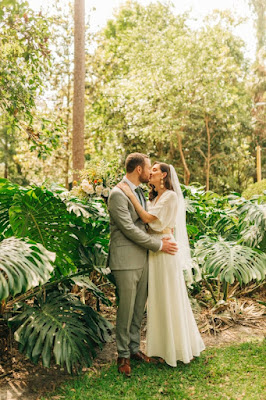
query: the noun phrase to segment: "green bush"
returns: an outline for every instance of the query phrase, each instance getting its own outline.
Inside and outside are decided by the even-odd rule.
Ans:
[[[263,179],[263,180],[250,185],[242,194],[243,197],[247,199],[249,199],[256,195],[260,195],[264,194],[265,191],[266,193],[266,179]]]
[[[36,364],[41,357],[44,365],[48,368],[52,354],[56,363],[67,368],[70,373],[86,366],[90,366],[95,355],[95,346],[100,346],[109,339],[111,324],[90,307],[82,302],[71,291],[74,284],[87,289],[99,300],[109,305],[109,301],[101,290],[95,286],[89,276],[95,269],[104,273],[106,262],[109,233],[109,222],[104,202],[100,199],[91,199],[87,204],[64,189],[56,186],[50,188],[33,186],[25,188],[13,184],[4,178],[0,180],[0,314],[13,330],[15,339],[19,344],[19,350],[25,353]]]
[[[238,194],[232,194],[224,197],[212,192],[205,192],[204,188],[200,187],[182,185],[187,207],[187,226],[194,263],[194,293],[201,290],[200,285],[205,284],[211,292],[215,302],[219,300],[221,288],[224,293],[224,301],[228,295],[228,286],[232,284],[237,280],[240,285],[249,283],[255,280],[258,282],[264,280],[266,269],[266,251],[265,244],[266,216],[265,196],[258,196],[250,200],[246,200]],[[201,270],[202,282],[198,284],[199,278],[198,270]]]

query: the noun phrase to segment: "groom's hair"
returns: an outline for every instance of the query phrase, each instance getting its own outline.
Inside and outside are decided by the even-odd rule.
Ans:
[[[145,159],[146,159],[150,158],[146,155],[141,153],[136,153],[138,152],[129,154],[127,158],[126,159],[125,166],[127,174],[128,173],[132,173],[138,165],[139,166],[144,167],[145,165]]]

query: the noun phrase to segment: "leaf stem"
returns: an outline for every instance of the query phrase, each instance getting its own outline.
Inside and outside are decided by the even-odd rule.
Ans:
[[[209,290],[211,294],[215,304],[217,303],[217,299],[216,298],[213,290],[211,286],[208,282],[206,278],[205,280],[204,280],[208,290]]]

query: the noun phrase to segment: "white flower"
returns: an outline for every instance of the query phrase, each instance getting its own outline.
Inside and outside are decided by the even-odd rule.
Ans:
[[[105,188],[105,190],[104,188],[102,193],[104,197],[108,197],[110,192],[110,189],[109,188]]]
[[[94,192],[93,186],[85,179],[84,179],[81,184],[81,186],[82,190],[88,194],[93,194]]]
[[[96,186],[95,190],[97,195],[100,196],[102,194],[104,187],[103,189],[103,185],[99,185],[97,186]]]

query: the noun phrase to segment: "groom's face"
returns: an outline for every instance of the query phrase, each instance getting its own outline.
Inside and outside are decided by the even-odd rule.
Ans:
[[[143,183],[148,183],[150,178],[151,168],[151,163],[150,159],[146,158],[145,159],[145,163],[143,168],[141,168],[141,172],[139,178],[140,182]]]

